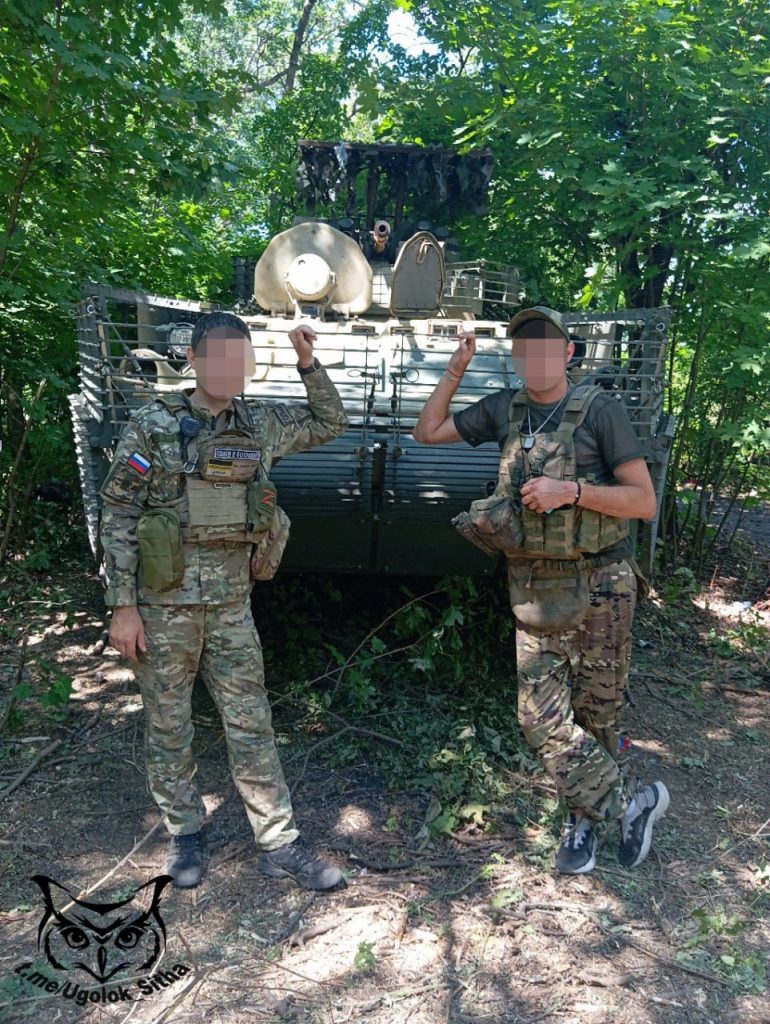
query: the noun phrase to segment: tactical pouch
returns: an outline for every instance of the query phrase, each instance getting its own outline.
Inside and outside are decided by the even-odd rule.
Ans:
[[[631,521],[600,513],[587,509],[580,509],[580,516],[577,526],[577,545],[580,551],[588,553],[595,553],[614,546],[619,543],[629,535]]]
[[[587,615],[590,605],[589,572],[587,567],[579,561],[573,564],[550,563],[538,560],[530,562],[508,561],[509,594],[514,617],[526,627],[536,632],[558,633],[577,628]]]
[[[487,498],[477,500],[472,503],[469,511],[461,513],[452,519],[452,523],[462,536],[491,556],[501,553],[511,554],[522,551],[524,538],[520,511],[510,496],[497,494]]]
[[[140,569],[145,586],[152,590],[160,593],[173,589],[182,582],[185,566],[181,527],[179,519],[175,511],[163,508],[155,508],[144,513],[138,520],[137,529]]]
[[[548,513],[536,512],[523,505],[522,516],[525,550],[533,555],[538,554],[545,558],[566,559],[574,558],[578,552],[575,542],[576,512],[574,507],[555,509]],[[555,480],[571,479],[574,471],[574,451],[571,434],[563,431],[556,432],[538,437],[534,451],[521,454],[523,460],[519,468],[518,462],[511,470],[512,485],[516,491],[529,478],[545,477]]]
[[[247,509],[246,528],[248,532],[259,534],[270,528],[277,510],[277,490],[274,484],[266,477],[259,477],[251,482],[247,487],[246,498]]]
[[[285,511],[276,505],[274,512],[273,521],[268,529],[253,549],[250,564],[250,579],[255,580],[267,580],[273,578],[280,564],[290,533],[290,520]]]
[[[529,552],[538,553],[547,558],[570,559],[578,553],[574,542],[575,530],[575,508],[555,509],[548,513],[535,512],[525,507],[522,510],[525,549]]]
[[[189,529],[205,528],[209,531],[213,528],[222,528],[226,531],[243,530],[246,522],[247,511],[246,494],[248,485],[241,483],[214,483],[200,480],[193,476],[189,476],[186,484],[189,525]]]

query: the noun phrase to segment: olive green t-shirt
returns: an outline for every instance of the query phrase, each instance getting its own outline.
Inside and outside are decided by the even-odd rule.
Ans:
[[[593,477],[598,484],[610,484],[613,480],[615,467],[643,456],[642,449],[625,409],[620,402],[608,392],[594,398],[583,422],[573,433],[578,477]],[[516,389],[504,389],[492,393],[470,406],[454,414],[453,418],[456,429],[462,438],[474,447],[486,442],[496,441],[502,451],[511,429],[511,405]],[[560,403],[542,405],[531,400],[528,407],[530,419],[528,424],[526,409],[517,410],[516,415],[523,414],[523,436],[539,427]],[[631,536],[609,551],[619,560],[633,553],[633,541]],[[560,413],[556,412],[545,427],[545,432],[556,429],[560,421]]]

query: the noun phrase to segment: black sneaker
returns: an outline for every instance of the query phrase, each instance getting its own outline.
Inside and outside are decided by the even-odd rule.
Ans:
[[[271,851],[265,851],[259,856],[258,867],[261,872],[271,877],[291,877],[303,888],[313,890],[325,890],[334,888],[344,881],[341,871],[333,865],[315,856],[300,837],[290,844]]]
[[[591,820],[570,812],[564,824],[562,832],[562,840],[556,858],[556,869],[563,874],[578,874],[587,873],[593,870],[596,864],[595,856],[597,847],[597,839],[593,832]]]
[[[171,875],[175,886],[179,888],[191,888],[197,886],[201,881],[203,874],[203,839],[201,831],[194,834],[172,836],[169,843],[166,862],[166,873]]]
[[[629,808],[621,819],[621,839],[618,858],[621,865],[628,868],[635,868],[647,857],[651,845],[653,828],[656,822],[664,816],[671,800],[666,786],[660,781],[641,788],[635,795]]]

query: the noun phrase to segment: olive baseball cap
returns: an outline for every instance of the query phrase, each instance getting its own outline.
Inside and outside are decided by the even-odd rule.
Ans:
[[[569,330],[565,325],[560,313],[548,307],[542,306],[535,306],[518,312],[512,318],[507,329],[507,335],[511,338],[522,325],[530,321],[544,321],[551,324],[564,336],[565,340],[569,341]]]

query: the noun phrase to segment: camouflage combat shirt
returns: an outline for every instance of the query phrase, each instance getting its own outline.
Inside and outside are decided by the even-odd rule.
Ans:
[[[155,399],[132,416],[123,431],[109,473],[102,488],[103,507],[99,537],[105,552],[104,571],[107,583],[105,601],[109,607],[142,604],[165,605],[200,605],[247,599],[252,585],[248,574],[251,545],[233,540],[184,543],[185,569],[181,585],[160,594],[142,585],[136,534],[138,520],[145,510],[172,502],[183,489],[179,420],[165,405]],[[309,402],[272,405],[252,400],[246,402],[254,437],[262,445],[261,462],[267,474],[274,459],[295,452],[305,451],[343,434],[348,422],[338,393],[322,366],[303,376]],[[213,417],[208,411],[193,405],[193,413],[203,424],[198,441],[235,426],[232,409]]]

